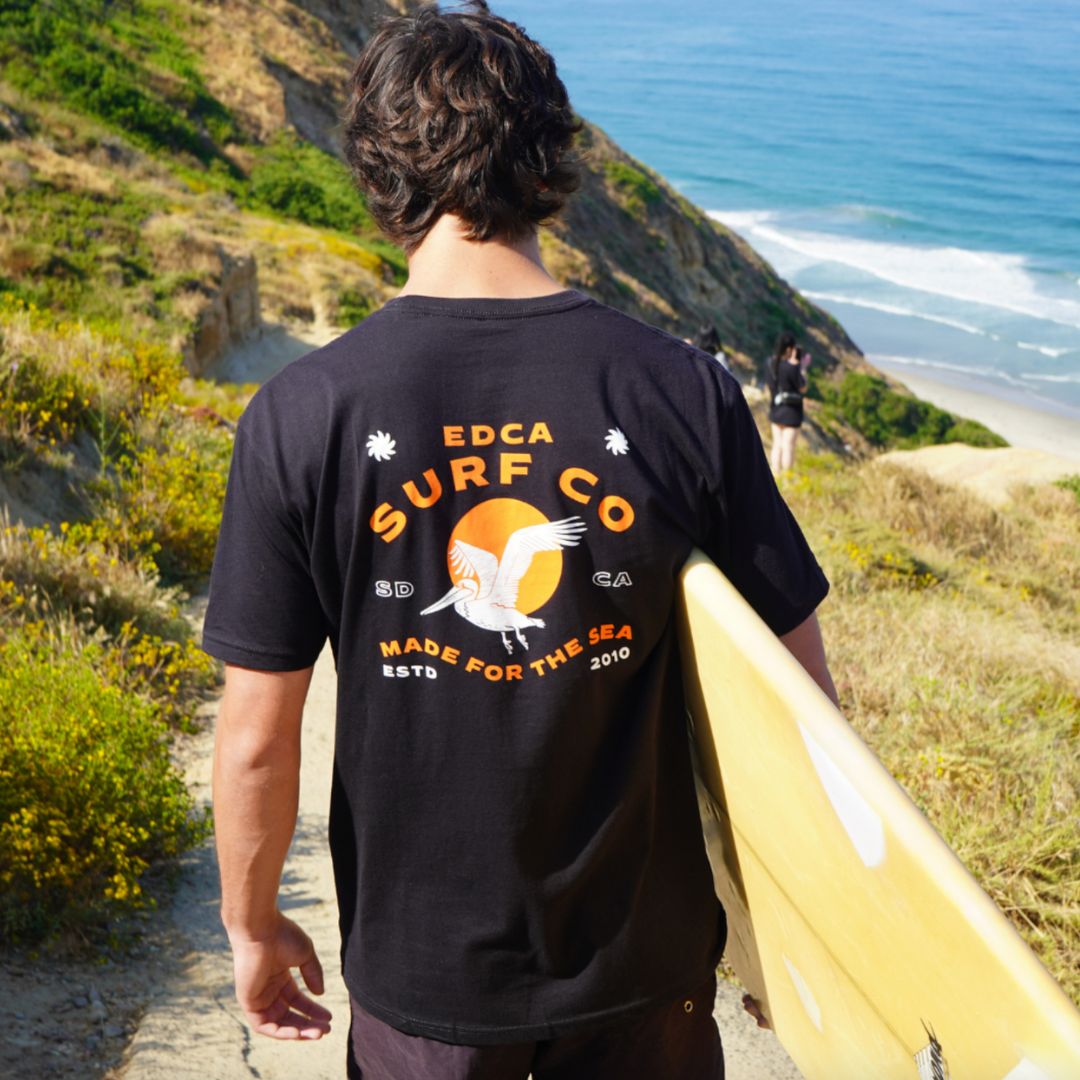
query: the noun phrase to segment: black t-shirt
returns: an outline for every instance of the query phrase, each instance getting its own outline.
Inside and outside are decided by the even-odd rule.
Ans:
[[[798,426],[803,420],[803,404],[802,395],[805,388],[805,378],[800,364],[782,360],[778,362],[774,359],[770,361],[770,376],[768,382],[770,397],[769,417],[772,422],[789,426]],[[799,395],[797,400],[791,399],[779,404],[774,400],[779,393]]]
[[[697,818],[673,614],[679,570],[695,544],[707,551],[778,635],[790,631],[813,611],[829,588],[772,479],[740,387],[712,357],[573,291],[527,300],[397,298],[345,335],[287,367],[258,391],[239,423],[204,632],[204,648],[226,662],[271,671],[312,665],[329,636],[339,675],[330,836],[341,915],[344,981],[363,1007],[400,1030],[453,1042],[483,1044],[551,1038],[674,998],[709,977],[725,936]]]

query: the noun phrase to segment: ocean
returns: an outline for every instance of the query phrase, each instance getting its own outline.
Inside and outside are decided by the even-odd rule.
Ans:
[[[1080,418],[1080,0],[792,0],[684,1],[674,6],[654,0],[504,0],[492,8],[522,25],[553,52],[576,108],[698,205],[744,236],[792,285],[836,316],[871,360],[901,378],[906,371]]]

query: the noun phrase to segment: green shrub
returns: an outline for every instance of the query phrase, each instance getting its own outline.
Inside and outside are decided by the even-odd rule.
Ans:
[[[186,376],[178,354],[150,341],[129,341],[117,335],[89,333],[84,325],[64,321],[14,299],[0,296],[0,389],[9,391],[0,398],[0,454],[6,442],[41,449],[71,440],[78,431],[86,432],[99,450],[101,468],[97,478],[82,483],[96,507],[91,520],[73,523],[64,542],[35,537],[46,553],[58,547],[57,580],[68,581],[86,561],[115,565],[117,561],[160,574],[167,582],[190,581],[210,571],[233,440],[227,428],[186,414],[180,385]],[[111,621],[98,620],[112,631],[133,613],[120,608]],[[78,576],[79,589],[92,583]]]
[[[339,295],[337,307],[337,318],[340,325],[355,325],[365,318],[380,305],[379,299],[354,289],[347,289]]]
[[[603,164],[604,175],[617,192],[621,195],[626,209],[634,216],[640,219],[645,217],[648,207],[659,201],[662,196],[660,187],[643,171],[625,162],[617,160],[606,160]]]
[[[1056,481],[1056,485],[1061,488],[1074,494],[1080,503],[1080,474],[1074,474],[1062,478]]]
[[[0,358],[0,460],[12,457],[22,449],[36,449],[68,442],[88,415],[87,388],[71,372],[50,370],[35,356],[24,359]]]
[[[31,94],[61,101],[75,111],[92,115],[145,149],[186,152],[205,164],[223,158],[216,144],[236,137],[236,127],[224,106],[209,94],[184,41],[180,6],[165,0],[131,0],[123,5],[96,0],[66,0],[61,4],[22,5],[8,3],[0,6],[0,56],[8,81]],[[161,78],[160,71],[169,71],[170,78]]]
[[[189,425],[175,425],[169,430],[172,440],[139,448],[120,468],[115,497],[127,527],[152,539],[148,549],[165,581],[175,582],[201,578],[210,572],[219,527],[232,445],[228,433],[210,430],[196,434]]]
[[[94,666],[105,682],[142,697],[154,704],[161,719],[176,730],[193,731],[195,710],[205,699],[205,693],[218,683],[218,665],[196,643],[190,629],[170,640],[157,635],[141,632],[130,622],[122,626],[119,634],[93,657]]]
[[[217,681],[217,664],[195,645],[193,630],[181,612],[179,590],[162,588],[152,559],[145,557],[138,561],[122,557],[114,539],[117,529],[98,518],[88,523],[62,524],[59,532],[10,524],[0,517],[0,626],[39,622],[58,630],[75,649],[94,641],[93,664],[105,681],[157,704],[161,718],[176,728],[188,728],[205,694]]]
[[[364,200],[354,186],[346,168],[335,158],[291,133],[281,133],[260,152],[251,171],[250,204],[256,208],[266,208],[309,225],[348,231],[372,230],[373,224]]]
[[[144,890],[144,876],[153,863],[173,858],[202,840],[208,829],[206,818],[196,815],[182,777],[170,760],[168,731],[151,703],[102,682],[88,655],[80,655],[27,629],[0,640],[0,939],[36,939],[64,925],[86,926],[112,914],[152,904]]]
[[[929,403],[893,390],[882,377],[862,372],[847,371],[838,386],[811,370],[809,395],[825,403],[827,415],[832,413],[853,427],[875,446],[909,448],[947,442],[962,442],[981,447],[1006,446],[1006,441],[976,421],[956,418],[952,414]]]
[[[159,588],[155,563],[138,549],[124,551],[125,536],[117,524],[121,516],[117,513],[87,522],[62,523],[56,533],[51,528],[11,524],[0,513],[0,609],[15,606],[15,594],[32,610],[72,616],[84,629],[100,628],[110,635],[117,635],[129,623],[143,633],[183,637],[187,628],[180,614],[177,594]],[[13,598],[5,598],[4,589],[15,587]]]
[[[114,194],[66,188],[41,179],[34,185],[19,189],[0,186],[0,217],[19,222],[19,240],[4,244],[0,252],[0,269],[18,285],[18,292],[41,307],[93,319],[122,320],[133,307],[160,318],[152,283],[155,278],[154,249],[142,230],[147,217],[164,205],[163,199],[117,184]]]

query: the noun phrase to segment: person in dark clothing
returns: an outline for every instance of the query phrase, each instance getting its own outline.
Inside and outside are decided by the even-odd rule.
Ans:
[[[538,227],[556,214],[577,181],[571,144],[579,126],[551,57],[518,27],[477,6],[448,14],[431,7],[383,23],[356,61],[344,123],[345,152],[375,221],[407,254],[410,275],[400,294],[339,338],[288,366],[258,390],[238,423],[202,643],[227,665],[215,752],[214,811],[224,922],[233,951],[236,995],[251,1030],[276,1039],[320,1039],[331,1015],[298,986],[320,995],[324,972],[308,934],[278,907],[278,887],[297,812],[301,716],[315,660],[330,642],[339,686],[329,828],[341,929],[341,972],[351,1000],[348,1076],[354,1080],[526,1080],[721,1080],[725,1066],[711,1004],[727,924],[713,889],[694,791],[675,615],[679,570],[695,546],[705,551],[827,693],[834,695],[815,612],[829,585],[771,477],[755,424],[738,384],[710,355],[554,281],[541,262]]]
[[[770,462],[774,476],[791,469],[794,463],[796,442],[804,411],[803,400],[807,385],[804,363],[801,361],[794,336],[785,332],[779,339],[776,350],[769,362],[767,377],[767,386],[770,398],[769,415],[772,436]]]

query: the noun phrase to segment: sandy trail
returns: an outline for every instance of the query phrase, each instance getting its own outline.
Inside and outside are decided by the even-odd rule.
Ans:
[[[309,1080],[341,1080],[345,1074],[345,1043],[348,1026],[348,998],[339,972],[337,914],[331,865],[326,837],[333,748],[336,678],[331,652],[327,648],[317,663],[304,714],[299,816],[282,881],[282,909],[312,936],[325,969],[327,988],[322,1000],[334,1014],[332,1034],[316,1042],[280,1042],[252,1033],[233,997],[231,961],[218,913],[219,889],[212,844],[207,844],[188,859],[181,886],[168,913],[177,959],[176,972],[152,988],[149,1004],[117,1075],[125,1080],[284,1080],[299,1076]],[[772,1033],[759,1031],[740,1006],[740,992],[725,984],[718,995],[717,1015],[725,1043],[729,1080],[798,1080],[799,1076]],[[210,799],[213,731],[203,732],[187,769],[189,782],[198,800]]]
[[[304,712],[300,801],[297,826],[284,871],[280,907],[312,936],[327,973],[327,990],[322,1000],[335,1015],[332,1036],[305,1044],[280,1042],[255,1034],[248,1028],[233,995],[231,958],[219,917],[219,887],[213,845],[208,843],[191,858],[168,916],[173,923],[181,965],[178,975],[156,989],[129,1049],[128,1064],[118,1075],[145,1080],[192,1078],[222,1080],[305,1076],[309,1078],[344,1077],[344,1042],[348,1021],[348,999],[338,971],[337,909],[326,837],[333,744],[336,679],[332,656],[327,648],[318,661]],[[207,730],[188,769],[189,786],[200,801],[210,798],[213,733]]]
[[[1032,448],[1023,447],[979,448],[956,443],[930,446],[912,450],[891,451],[879,456],[879,460],[922,471],[940,482],[965,488],[987,501],[999,506],[1009,502],[1011,489],[1016,486],[1052,483],[1060,478],[1080,472],[1080,462]]]

